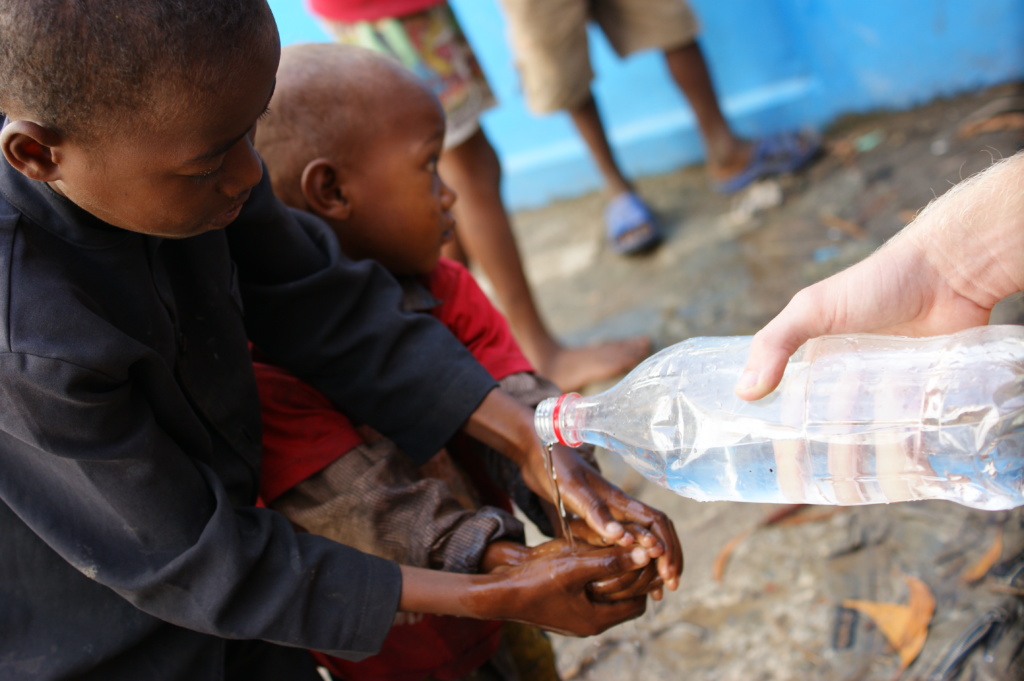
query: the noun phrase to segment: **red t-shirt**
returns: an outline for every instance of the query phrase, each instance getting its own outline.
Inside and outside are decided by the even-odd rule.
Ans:
[[[330,20],[348,23],[354,23],[360,21],[370,21],[390,17],[399,17],[414,13],[443,3],[447,0],[308,0],[309,9],[319,17]]]
[[[261,473],[260,497],[268,502],[336,460],[363,441],[351,423],[319,391],[280,368],[261,362],[256,354],[254,364],[262,410],[264,451]],[[315,653],[319,662],[340,678],[368,681],[417,681],[427,676],[443,680],[460,678],[487,661],[497,648],[502,623],[422,614],[399,613],[380,653],[357,663]],[[462,265],[442,259],[435,271],[423,280],[432,296],[442,302],[430,310],[462,342],[497,381],[514,373],[534,371],[512,336],[507,321],[490,302],[471,275]]]

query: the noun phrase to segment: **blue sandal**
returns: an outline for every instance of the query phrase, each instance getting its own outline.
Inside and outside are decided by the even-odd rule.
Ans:
[[[731,194],[739,191],[755,181],[764,177],[792,172],[802,167],[818,153],[821,147],[820,142],[816,137],[791,133],[782,133],[760,139],[755,142],[751,158],[746,168],[738,174],[715,185],[716,191],[723,194]]]
[[[605,208],[606,236],[610,247],[617,253],[627,255],[639,254],[650,250],[662,242],[663,234],[652,213],[645,203],[634,192],[627,192],[614,197]]]

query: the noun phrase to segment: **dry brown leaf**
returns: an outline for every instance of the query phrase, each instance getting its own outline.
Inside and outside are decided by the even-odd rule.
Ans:
[[[1020,130],[1024,130],[1024,113],[1018,112],[1007,112],[982,121],[978,121],[961,126],[957,132],[958,136],[962,138],[970,137],[981,133],[1005,131]]]
[[[967,584],[973,584],[979,581],[985,577],[993,565],[997,562],[1001,555],[1003,544],[1003,529],[1000,525],[997,529],[996,537],[992,544],[982,557],[974,564],[964,571],[960,578],[961,582]]]
[[[776,524],[779,526],[792,526],[801,525],[807,523],[824,521],[842,512],[845,509],[837,507],[829,510],[816,513],[806,513],[798,515],[794,515],[780,519]]]
[[[849,163],[856,155],[856,149],[851,139],[841,139],[833,141],[829,145],[829,156],[835,158],[841,163]]]
[[[988,102],[965,118],[959,127],[957,133],[959,137],[963,138],[982,133],[995,131],[1024,129],[1024,96],[1017,95],[999,97]]]
[[[735,536],[726,543],[720,550],[715,559],[712,572],[713,579],[717,582],[721,582],[724,577],[724,572],[732,553],[739,544],[749,536],[753,531],[747,530]]]
[[[714,562],[712,572],[713,579],[717,582],[721,582],[724,577],[724,572],[732,553],[739,544],[752,534],[754,530],[745,530],[732,538],[724,545],[717,555]],[[805,504],[789,504],[774,510],[763,518],[754,529],[784,523],[797,513],[804,508]]]
[[[800,512],[806,505],[797,503],[785,505],[771,512],[759,521],[758,527],[765,527],[778,524],[784,520]]]
[[[855,609],[871,618],[876,624],[899,655],[901,662],[899,672],[905,670],[921,651],[925,642],[930,621],[934,612],[935,600],[930,590],[924,582],[913,577],[907,577],[909,592],[909,599],[906,605],[900,604],[848,599],[843,602],[844,607]]]
[[[822,213],[820,217],[823,224],[828,227],[836,228],[854,238],[861,239],[866,236],[865,230],[859,225],[851,220],[827,213]]]

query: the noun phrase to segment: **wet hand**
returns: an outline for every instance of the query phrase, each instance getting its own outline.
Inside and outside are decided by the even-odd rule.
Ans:
[[[650,595],[656,602],[662,599],[664,583],[658,573],[656,563],[651,563],[643,568],[612,578],[590,583],[588,589],[591,599],[596,602],[612,602]]]
[[[646,599],[641,588],[654,580],[644,568],[651,565],[647,552],[639,547],[595,547],[572,553],[564,540],[555,540],[537,548],[536,555],[523,564],[500,572],[506,594],[505,603],[496,614],[498,619],[510,619],[528,623],[563,634],[581,636],[594,635],[620,623],[640,616],[646,610]],[[604,594],[595,597],[591,584],[607,584],[618,598],[609,598]],[[630,585],[636,585],[637,596],[630,596]]]
[[[670,590],[676,590],[683,567],[682,549],[672,521],[663,513],[627,495],[592,468],[572,449],[556,444],[552,449],[552,459],[563,501],[567,511],[574,513],[589,527],[596,536],[586,538],[588,542],[594,544],[614,544],[627,547],[635,544],[647,551],[656,552],[658,575]],[[538,471],[532,465],[530,472],[524,467],[524,477],[535,490],[553,495],[546,469]],[[534,477],[532,481],[528,477],[531,472]]]
[[[553,557],[578,555],[607,547],[588,543],[602,540],[580,518],[574,518],[571,529],[572,541],[559,538],[531,547],[504,541],[494,542],[488,546],[485,555],[489,557],[481,564],[481,570],[488,572],[501,572],[530,561]],[[587,585],[591,600],[607,603],[618,600],[626,600],[648,595],[655,600],[662,600],[662,588],[665,584],[658,574],[654,559],[665,553],[664,547],[643,528],[629,526],[627,531],[635,531],[636,535],[650,537],[654,543],[646,550],[649,561],[645,566]],[[635,548],[643,546],[638,542]]]
[[[660,601],[663,594],[664,581],[658,572],[656,561],[644,568],[625,575],[590,584],[591,598],[605,601],[618,600],[646,594]],[[665,554],[665,546],[647,528],[631,523],[627,523],[623,526],[627,534],[633,538],[633,545],[645,549],[652,560],[659,558]],[[604,539],[579,518],[573,518],[568,523],[569,531],[576,545],[586,547],[603,545]]]

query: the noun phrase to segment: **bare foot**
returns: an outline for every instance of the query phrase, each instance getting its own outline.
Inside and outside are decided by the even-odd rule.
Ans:
[[[800,169],[816,156],[820,148],[820,139],[811,133],[776,133],[752,142],[744,142],[734,146],[731,152],[710,160],[706,166],[717,191],[724,194],[732,194],[761,178],[789,173]]]
[[[539,361],[534,360],[538,372],[553,382],[562,390],[567,392],[579,390],[590,383],[615,377],[630,370],[651,353],[651,339],[639,336],[627,339],[574,348],[568,348],[556,345]]]
[[[706,164],[708,173],[714,182],[718,183],[729,179],[741,173],[750,163],[753,151],[752,143],[738,140],[716,157],[708,157]]]

